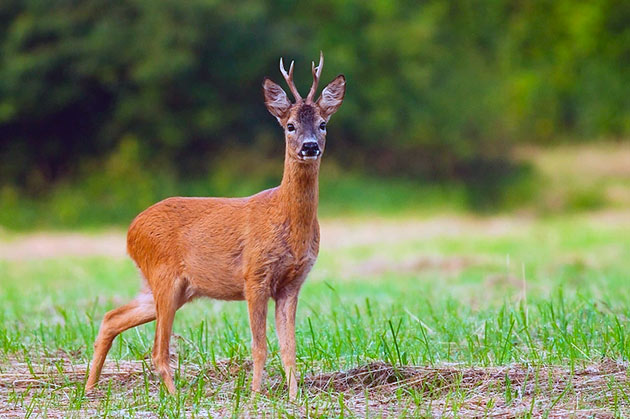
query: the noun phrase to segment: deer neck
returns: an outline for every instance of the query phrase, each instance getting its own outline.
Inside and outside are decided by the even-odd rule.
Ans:
[[[301,163],[291,158],[286,152],[283,177],[280,187],[280,194],[282,210],[286,216],[292,233],[302,234],[311,234],[313,223],[317,217],[318,197],[318,178],[320,163],[320,159],[310,164]]]

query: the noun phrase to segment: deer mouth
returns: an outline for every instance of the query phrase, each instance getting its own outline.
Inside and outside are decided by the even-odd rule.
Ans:
[[[321,150],[316,142],[310,141],[303,144],[301,149],[298,154],[302,160],[316,160],[321,154]]]
[[[318,150],[317,153],[313,155],[305,155],[302,153],[300,153],[299,158],[305,161],[317,160],[321,154],[320,150],[319,152]]]

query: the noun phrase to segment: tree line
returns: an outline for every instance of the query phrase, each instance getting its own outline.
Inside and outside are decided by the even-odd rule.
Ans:
[[[310,85],[310,63],[323,49],[326,61],[321,84],[344,72],[349,83],[345,103],[331,124],[330,147],[343,166],[383,174],[403,174],[427,179],[464,178],[482,173],[492,176],[510,166],[510,149],[518,143],[547,143],[562,139],[591,140],[626,137],[630,130],[630,3],[622,0],[583,1],[565,0],[342,1],[338,0],[291,1],[141,0],[114,2],[106,0],[4,0],[0,5],[0,175],[1,181],[38,194],[51,183],[77,175],[84,164],[103,161],[128,140],[137,145],[140,162],[148,168],[167,168],[180,179],[201,175],[228,150],[275,152],[282,149],[280,131],[263,106],[260,85],[265,75],[279,82],[278,57],[296,61],[295,78],[302,91]]]

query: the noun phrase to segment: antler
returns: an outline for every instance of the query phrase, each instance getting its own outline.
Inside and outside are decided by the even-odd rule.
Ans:
[[[324,60],[323,53],[324,52],[320,51],[320,58],[318,66],[316,68],[314,62],[312,62],[313,83],[307,97],[306,102],[312,102],[315,94],[317,90],[318,83],[322,72]]]
[[[284,67],[283,60],[281,56],[280,61],[280,70],[292,93],[295,98],[296,102],[302,101],[302,98],[299,93],[294,83],[293,78],[294,61],[291,62],[288,75]]]

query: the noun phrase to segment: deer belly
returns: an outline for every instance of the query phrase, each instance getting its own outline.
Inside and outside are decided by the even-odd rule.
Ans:
[[[216,253],[209,254],[202,254],[192,255],[186,259],[184,274],[194,290],[195,295],[208,297],[223,300],[244,300],[244,282],[242,272],[242,266],[238,259],[226,257]]]

